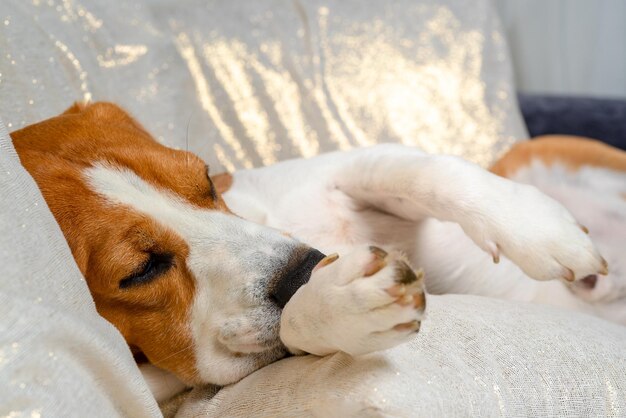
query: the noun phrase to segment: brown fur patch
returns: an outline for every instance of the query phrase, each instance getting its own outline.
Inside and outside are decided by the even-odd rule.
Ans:
[[[494,173],[504,177],[509,177],[515,174],[519,169],[529,165],[533,159],[540,160],[549,166],[555,163],[560,163],[572,170],[576,170],[583,166],[601,167],[617,171],[626,171],[626,152],[592,139],[580,137],[560,135],[551,135],[539,137],[531,141],[520,142],[515,145],[497,162],[489,169]]]

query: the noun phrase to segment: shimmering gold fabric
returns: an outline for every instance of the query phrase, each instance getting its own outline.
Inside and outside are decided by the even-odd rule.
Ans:
[[[416,145],[428,151],[463,155],[486,166],[513,141],[526,135],[515,104],[505,41],[488,1],[391,1],[367,2],[354,0],[226,1],[3,0],[0,5],[0,114],[11,130],[60,112],[74,100],[109,100],[124,105],[166,145],[193,150],[211,163],[214,171],[266,165],[290,157],[315,155],[327,151],[388,141]]]

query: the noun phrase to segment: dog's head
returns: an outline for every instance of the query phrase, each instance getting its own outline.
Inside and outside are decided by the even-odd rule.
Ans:
[[[189,384],[207,383],[224,384],[231,383],[284,355],[285,351],[278,337],[281,308],[289,297],[288,282],[305,278],[323,255],[275,230],[245,221],[229,211],[210,177],[205,163],[191,153],[170,149],[158,143],[129,115],[113,104],[97,103],[90,105],[75,105],[59,116],[14,132],[12,136],[22,163],[35,179],[67,240],[77,263],[85,277],[99,313],[117,327],[133,350],[146,356],[150,362],[173,373]]]

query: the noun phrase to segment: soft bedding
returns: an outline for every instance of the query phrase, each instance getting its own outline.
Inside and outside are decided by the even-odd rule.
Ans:
[[[427,317],[413,341],[383,352],[355,358],[342,353],[321,358],[313,356],[294,357],[277,362],[254,373],[236,384],[221,390],[213,398],[198,390],[180,412],[181,416],[206,417],[394,417],[589,416],[622,417],[626,411],[626,328],[584,315],[542,306],[464,295],[431,296],[428,300]]]
[[[122,106],[141,121],[165,145],[191,150],[208,161],[212,172],[261,166],[292,157],[309,157],[324,152],[383,142],[396,142],[415,145],[427,151],[463,155],[487,167],[516,140],[528,137],[516,103],[506,41],[489,0],[445,0],[364,2],[359,0],[255,1],[153,0],[134,1],[124,0],[42,1],[2,0],[0,8],[0,113],[10,131],[61,113],[74,100],[108,100]]]
[[[86,284],[73,259],[62,233],[33,180],[21,165],[6,129],[0,119],[0,417],[152,417],[161,415],[135,364],[129,349],[115,328],[98,315]]]

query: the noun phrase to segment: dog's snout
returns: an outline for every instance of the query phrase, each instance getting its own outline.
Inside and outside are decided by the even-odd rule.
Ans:
[[[280,308],[282,309],[300,287],[307,283],[310,278],[313,269],[326,255],[315,249],[310,249],[294,264],[289,267],[285,271],[281,273],[276,282],[270,295]]]

